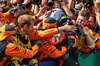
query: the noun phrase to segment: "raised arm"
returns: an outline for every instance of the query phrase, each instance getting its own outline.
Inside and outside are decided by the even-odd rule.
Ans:
[[[96,16],[98,24],[99,24],[99,28],[100,26],[100,0],[97,0],[95,4],[96,8],[96,15],[98,16]]]
[[[5,55],[7,55],[15,57],[28,58],[32,58],[37,52],[42,45],[43,44],[39,41],[37,41],[35,45],[29,49],[24,49],[26,48],[19,47],[14,44],[11,43],[7,44],[5,51]]]
[[[62,9],[64,10],[66,14],[72,17],[73,17],[73,15],[69,8],[68,8],[64,2],[61,2],[60,4]]]

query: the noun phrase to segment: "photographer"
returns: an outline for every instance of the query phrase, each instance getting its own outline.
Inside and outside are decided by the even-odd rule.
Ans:
[[[94,5],[94,4],[93,0],[84,0],[82,1],[83,5],[82,11],[83,9],[84,11],[84,9],[89,11],[91,15],[92,14],[95,14]]]

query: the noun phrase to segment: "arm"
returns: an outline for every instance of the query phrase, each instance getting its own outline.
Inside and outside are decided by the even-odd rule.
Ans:
[[[91,38],[89,34],[85,34],[86,39],[88,47],[89,46],[93,46],[94,42],[92,38]]]
[[[21,47],[19,47],[14,44],[10,43],[6,46],[5,53],[6,55],[16,57],[27,58],[31,58],[36,54],[38,50],[42,45],[40,41],[37,41],[34,46],[29,49],[25,49]]]
[[[76,30],[76,26],[74,25],[66,25],[56,28],[54,28],[42,31],[36,30],[38,31],[33,30],[28,36],[29,36],[30,40],[37,40],[45,38],[50,37],[58,33],[58,32],[65,31],[71,31]]]
[[[54,58],[58,58],[63,55],[67,52],[67,48],[63,46],[62,45],[61,50],[59,50],[54,46],[50,46],[50,45],[46,47],[43,47],[39,50],[42,52],[46,54],[50,57]]]
[[[87,45],[89,48],[93,48],[95,44],[94,41],[89,34],[89,31],[88,33],[89,30],[87,32],[83,26],[83,32],[85,36]]]
[[[96,13],[97,15],[97,20],[100,28],[100,12]]]
[[[22,8],[25,8],[25,6],[21,4],[17,5],[17,7],[13,9],[12,9],[9,11],[5,13],[4,14],[4,18],[6,19],[12,17],[16,11]]]
[[[100,26],[100,12],[96,12],[96,15],[98,16],[96,16],[98,24],[99,24],[99,28]],[[97,2],[95,4],[97,10],[100,10],[100,0],[97,0]]]
[[[48,55],[48,56],[53,58],[57,58],[63,55],[67,52],[67,48],[63,46],[61,46],[61,50],[58,50],[55,46],[48,44],[50,43],[44,40],[42,40],[42,46],[39,51],[44,53]]]
[[[34,30],[28,35],[31,41],[32,40],[40,40],[41,39],[50,37],[58,33],[58,29],[56,28],[52,29],[50,29],[42,31],[43,30]]]
[[[74,7],[74,3],[75,1],[74,0],[70,0],[68,6],[69,9],[73,9]]]
[[[25,1],[21,4],[27,5],[30,1],[31,0],[23,0]]]
[[[22,2],[21,1],[21,0],[14,0],[12,1],[14,5],[15,4]]]
[[[96,37],[90,33],[89,34],[89,35],[94,41],[95,42],[98,40],[97,37]]]
[[[37,14],[39,10],[39,9],[38,5],[32,4],[32,8],[31,11],[35,14]]]
[[[62,5],[62,7],[66,14],[72,17],[73,17],[73,15],[69,8],[65,5]]]
[[[35,8],[35,4],[32,4],[32,9],[30,10],[34,13]]]
[[[40,18],[43,14],[43,12],[47,7],[48,6],[43,6],[45,7],[41,8],[37,14],[33,16],[34,21],[35,20],[40,19],[38,20],[43,20]]]

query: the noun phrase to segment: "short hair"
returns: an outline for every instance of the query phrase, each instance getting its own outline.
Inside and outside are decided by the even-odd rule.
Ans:
[[[96,23],[96,15],[92,14],[90,16],[94,18],[94,23]]]
[[[81,10],[79,13],[79,15],[84,16],[82,17],[86,17],[86,20],[89,20],[90,16],[90,15],[89,11],[85,10]]]
[[[21,15],[18,19],[18,28],[22,28],[26,23],[28,26],[28,28],[31,24],[31,21],[35,21],[34,20],[31,15]]]

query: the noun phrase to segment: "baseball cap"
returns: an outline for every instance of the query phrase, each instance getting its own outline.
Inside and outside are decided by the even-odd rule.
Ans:
[[[4,25],[6,26],[2,26],[0,29],[0,41],[4,40],[4,39],[10,35],[14,34],[16,31],[15,27],[14,27],[11,25]]]
[[[81,2],[77,4],[76,9],[81,10],[83,6],[82,3],[83,2]]]
[[[54,18],[48,17],[50,18],[47,18],[43,20],[43,24],[42,28],[45,28],[43,29],[50,27],[51,27],[57,24],[56,20]]]

